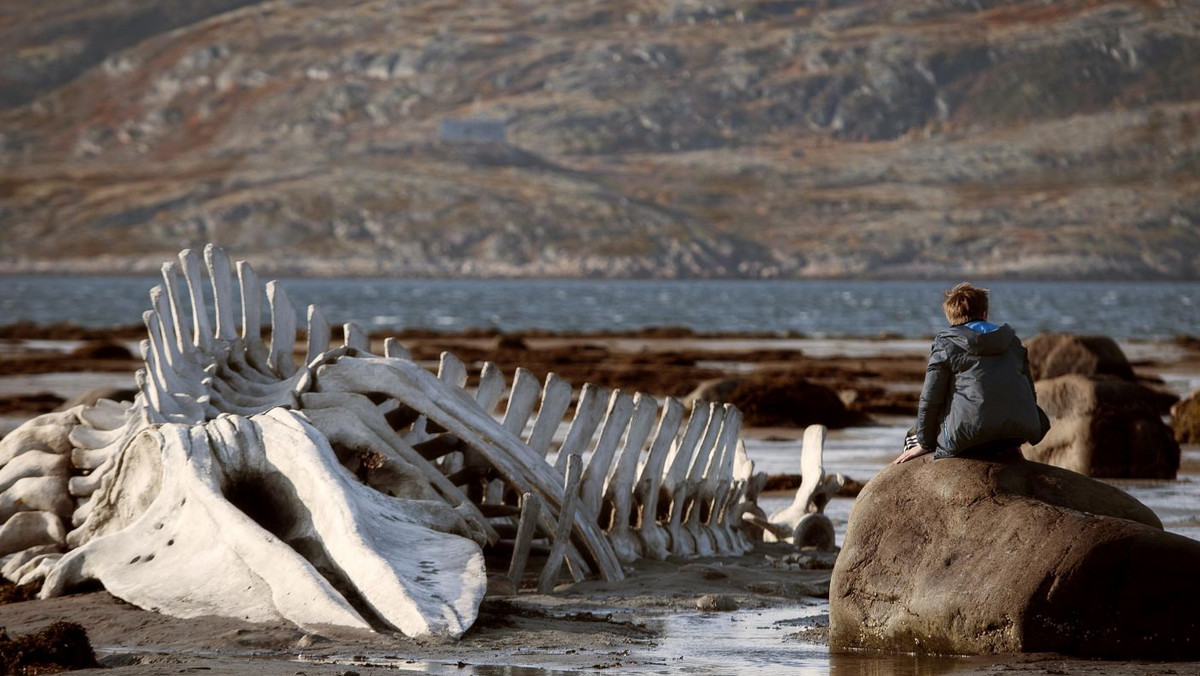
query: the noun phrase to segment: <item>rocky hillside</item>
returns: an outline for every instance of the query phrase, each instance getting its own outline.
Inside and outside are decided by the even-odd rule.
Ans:
[[[319,1],[7,0],[0,12],[0,272],[148,270],[180,248],[214,241],[267,273],[519,276],[801,277],[805,276],[1200,278],[1200,4],[1165,0],[572,0]],[[505,138],[474,144],[455,140],[454,120],[477,120],[466,128]]]

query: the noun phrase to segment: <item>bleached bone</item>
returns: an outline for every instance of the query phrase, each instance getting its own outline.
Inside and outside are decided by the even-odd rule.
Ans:
[[[506,383],[504,375],[498,366],[491,362],[486,362],[481,369],[479,383],[475,393],[476,401],[484,411],[493,411],[504,394]],[[493,479],[488,484],[483,499],[488,504],[502,504],[505,486],[503,481],[499,479]],[[479,459],[476,455],[469,459],[472,464],[478,463]]]
[[[551,591],[557,579],[568,541],[568,537],[577,514],[579,501],[579,488],[582,471],[582,458],[578,455],[572,454],[567,458],[563,492],[565,496],[558,522],[555,524],[553,542],[548,559],[539,579],[538,590],[543,593]]]
[[[388,358],[403,359],[411,359],[411,354],[395,337],[389,337],[385,339],[385,355]]]
[[[329,349],[330,326],[320,309],[314,305],[309,305],[307,312],[307,348],[305,363],[310,364],[321,357]]]
[[[804,430],[801,457],[801,484],[792,503],[787,507],[770,515],[769,520],[772,527],[764,531],[764,541],[789,540],[798,547],[813,545],[828,549],[834,548],[832,523],[823,513],[825,505],[845,485],[845,478],[840,474],[829,476],[824,473],[823,462],[823,449],[827,431],[824,425],[811,425]]]
[[[627,430],[624,445],[616,463],[605,484],[605,503],[609,506],[611,525],[608,530],[608,536],[619,559],[624,563],[631,563],[642,556],[641,543],[631,528],[631,516],[635,478],[639,457],[657,415],[657,401],[641,392],[634,396],[634,409]]]
[[[344,346],[360,352],[366,353],[370,353],[370,341],[366,334],[357,324],[351,323],[347,323],[343,325]]]
[[[696,449],[691,465],[683,482],[682,498],[676,498],[672,507],[673,516],[677,511],[681,517],[680,528],[677,529],[681,536],[676,542],[673,538],[672,551],[677,555],[689,556],[695,554],[710,556],[715,553],[711,541],[700,532],[700,508],[698,504],[700,488],[706,471],[712,459],[713,453],[718,450],[718,443],[726,414],[724,405],[712,404],[711,409],[702,439]]]
[[[486,362],[481,371],[479,384],[476,393],[476,400],[480,407],[486,411],[492,411],[503,395],[505,386],[505,379],[500,369],[493,362]]]
[[[296,413],[278,409],[252,418],[224,417],[200,426],[168,425],[145,431],[123,451],[128,456],[143,456],[160,474],[124,474],[110,486],[100,509],[121,527],[66,554],[47,580],[41,596],[53,596],[86,579],[98,579],[116,596],[181,617],[235,613],[252,621],[286,620],[305,628],[329,624],[368,627],[360,612],[368,610],[407,634],[460,634],[472,621],[483,584],[462,585],[462,577],[483,578],[482,555],[477,546],[462,537],[436,532],[414,519],[408,505],[360,485],[338,463],[326,441]],[[395,550],[438,552],[458,547],[467,557],[447,557],[434,564],[394,555]],[[441,502],[427,502],[429,509],[441,509],[437,524],[451,531],[461,527],[456,514]],[[454,600],[443,607],[415,612],[413,606],[441,593]],[[357,608],[326,579],[335,570],[343,589],[358,590]],[[417,577],[437,591],[418,595],[410,588]],[[129,566],[140,567],[138,579],[130,580]],[[412,566],[420,575],[396,569],[401,565]],[[249,493],[257,485],[267,490]]]
[[[571,385],[555,374],[551,372],[547,377],[542,392],[541,405],[533,427],[528,438],[527,443],[531,450],[540,455],[546,455],[554,434],[571,402]],[[583,392],[588,391],[588,386],[584,385]]]
[[[663,495],[667,498],[669,506],[669,519],[666,527],[671,541],[670,546],[672,554],[685,556],[695,552],[694,538],[683,529],[685,503],[689,489],[687,479],[697,446],[717,405],[699,401],[693,405],[693,410],[683,435],[672,448],[671,456],[668,460],[668,468],[662,483]]]
[[[681,435],[682,404],[668,398],[649,450],[645,445],[659,412],[656,400],[583,384],[561,444],[553,443],[574,397],[571,386],[552,372],[542,384],[526,369],[517,369],[502,417],[494,411],[505,394],[505,377],[494,364],[484,364],[475,392],[466,392],[467,368],[454,354],[443,353],[437,377],[417,365],[395,338],[384,341],[384,357],[373,356],[368,336],[355,324],[344,324],[342,346],[330,347],[329,323],[317,307],[308,307],[304,362],[295,362],[296,313],[282,286],[270,281],[262,289],[251,267],[210,246],[201,257],[188,249],[162,267],[162,283],[151,290],[137,395],[132,402],[107,402],[36,417],[0,441],[0,570],[12,581],[43,581],[42,596],[56,595],[88,580],[100,580],[115,596],[183,617],[207,614],[289,621],[305,627],[334,624],[456,637],[473,623],[485,585],[482,548],[501,546],[501,533],[515,534],[508,574],[516,587],[534,547],[550,552],[538,585],[552,588],[564,562],[575,581],[591,573],[613,581],[625,576],[621,564],[643,555],[663,558],[670,552],[737,552],[747,544],[739,526],[757,494],[736,443],[738,415],[731,408],[698,407]],[[271,311],[269,341],[261,321],[264,295]]]
[[[0,554],[14,553],[33,547],[48,545],[65,546],[67,533],[60,516],[51,513],[39,511],[21,511],[11,516],[0,529]]]
[[[541,512],[542,501],[535,493],[525,493],[522,497],[522,508],[517,532],[514,543],[514,552],[507,575],[515,590],[519,590],[520,586],[527,564],[533,539]]]
[[[5,492],[18,481],[26,478],[49,477],[58,477],[65,481],[69,475],[70,461],[70,456],[35,450],[31,450],[18,456],[0,470],[0,493]]]
[[[282,378],[289,378],[295,371],[294,352],[296,318],[294,309],[283,287],[272,281],[267,283],[266,290],[270,308],[272,329],[270,347],[267,361],[271,370]]]
[[[310,392],[301,396],[306,416],[331,442],[344,447],[371,451],[384,454],[410,470],[403,472],[410,477],[403,488],[407,497],[419,499],[435,499],[439,496],[448,503],[474,513],[474,518],[481,527],[486,527],[486,520],[460,490],[389,429],[384,418],[365,396],[354,393],[334,393]]]
[[[603,487],[610,470],[610,466],[622,436],[629,424],[633,411],[633,398],[619,390],[614,390],[611,395],[599,438],[584,472],[579,489],[582,509],[589,518],[595,520],[599,514]]]
[[[72,447],[69,439],[70,431],[80,422],[75,410],[45,414],[23,424],[0,440],[0,464],[6,464],[22,453],[32,450],[42,450],[55,453],[71,453]]]
[[[75,506],[68,494],[66,476],[32,476],[18,479],[0,495],[0,521],[6,521],[14,514],[24,511],[41,511],[53,513],[61,517],[69,517]]]
[[[660,517],[659,500],[667,458],[682,421],[684,406],[677,400],[671,397],[667,402],[653,443],[637,484],[635,495],[640,517],[637,532],[645,555],[658,560],[666,559],[670,552],[670,534],[658,522]]]
[[[0,558],[4,563],[0,567],[0,574],[9,579],[19,579],[29,572],[28,565],[40,560],[47,555],[57,554],[61,555],[63,548],[60,544],[44,544],[31,546],[13,554],[7,555]]]
[[[748,457],[744,442],[737,438],[734,448],[731,472],[732,482],[723,506],[718,515],[718,527],[727,533],[735,548],[743,552],[750,551],[753,547],[744,524],[743,516],[746,511],[755,510],[760,511],[757,506],[757,497],[766,481],[766,474],[754,474],[754,464]]]
[[[719,513],[724,509],[724,502],[730,487],[730,477],[742,415],[736,408],[726,404],[725,414],[716,444],[699,486],[693,511],[696,515],[695,519],[688,519],[697,541],[697,549],[711,547],[712,552],[730,552],[739,550],[725,531],[718,527],[721,518]],[[699,544],[702,539],[705,545]]]
[[[582,455],[605,415],[606,402],[609,398],[609,389],[588,383],[581,390],[574,417],[559,451],[554,468],[565,475],[566,461],[572,455]]]
[[[437,386],[443,381],[411,361],[344,357],[333,363],[319,367],[315,375],[315,386],[318,391],[337,392],[367,391],[381,394],[402,402],[464,443],[487,457],[497,471],[517,492],[537,492],[548,508],[543,516],[544,521],[555,517],[563,502],[561,477],[516,436],[508,431],[460,390],[447,390]],[[577,513],[574,532],[604,579],[623,579],[623,574],[610,545],[594,520],[589,520]]]
[[[539,397],[539,384],[535,376],[525,368],[518,368],[510,392],[502,425],[509,431],[517,435],[522,434],[532,413]],[[541,454],[545,453],[535,449],[531,449]]]

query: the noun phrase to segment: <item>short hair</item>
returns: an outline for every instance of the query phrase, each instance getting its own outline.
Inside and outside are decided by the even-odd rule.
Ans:
[[[988,290],[963,281],[944,293],[943,310],[950,325],[958,325],[973,321],[986,320],[988,315]]]

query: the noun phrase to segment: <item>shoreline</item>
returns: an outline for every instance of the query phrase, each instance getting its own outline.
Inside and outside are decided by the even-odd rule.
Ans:
[[[325,630],[304,632],[289,625],[254,625],[223,618],[173,619],[135,608],[102,591],[0,606],[0,624],[12,635],[39,629],[60,618],[84,625],[105,669],[79,672],[125,676],[203,671],[218,676],[255,672],[263,676],[435,673],[491,675],[610,671],[614,673],[673,673],[681,669],[773,673],[781,669],[847,673],[1042,673],[1077,670],[1116,676],[1140,676],[1200,668],[1200,662],[1107,662],[1038,654],[967,657],[829,653],[827,634],[829,570],[790,570],[775,566],[782,550],[763,545],[741,557],[637,562],[627,580],[613,584],[594,580],[560,587],[552,594],[488,595],[477,622],[457,643],[418,641],[395,635]],[[707,337],[661,329],[651,333],[556,335],[432,331],[401,339],[422,364],[433,366],[441,349],[458,353],[476,378],[482,361],[496,361],[508,376],[528,358],[562,373],[575,386],[609,376],[608,386],[665,383],[674,375],[735,374],[747,369],[822,380],[860,392],[872,407],[865,421],[830,436],[826,467],[837,467],[842,449],[856,450],[851,466],[883,466],[891,447],[857,450],[858,436],[877,427],[887,432],[905,419],[924,371],[925,347],[915,340],[891,338],[838,341],[737,336]],[[134,357],[100,358],[77,350],[101,343],[136,345],[119,331],[72,342],[54,338],[0,340],[0,422],[30,419],[34,414],[12,409],[14,396],[38,394],[22,386],[89,389],[88,378],[129,379],[142,362]],[[1149,380],[1170,372],[1200,382],[1200,351],[1194,343],[1174,340],[1138,343],[1131,357],[1138,375]],[[767,445],[787,465],[798,469],[801,427],[747,427],[752,457]],[[1189,445],[1180,479],[1169,486],[1191,485],[1200,480],[1200,449]],[[833,500],[839,543],[852,498]],[[764,502],[790,504],[790,487],[764,494]],[[820,352],[819,345],[841,349]]]

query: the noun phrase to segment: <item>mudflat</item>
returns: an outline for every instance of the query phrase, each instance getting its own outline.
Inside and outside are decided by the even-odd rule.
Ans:
[[[456,643],[325,627],[302,630],[287,624],[253,624],[223,617],[171,618],[131,606],[100,590],[0,606],[0,625],[11,635],[30,633],[62,619],[82,624],[108,674],[374,674],[397,673],[522,674],[611,671],[617,673],[767,673],[804,668],[813,673],[1056,673],[1149,674],[1197,672],[1200,663],[1104,662],[1065,659],[1056,655],[1017,655],[968,658],[828,653],[828,562],[788,563],[788,545],[762,544],[744,556],[639,561],[621,582],[588,581],[563,585],[550,594],[497,589],[485,598],[476,624]],[[452,334],[413,333],[399,336],[417,360],[434,365],[440,351],[451,350],[472,368],[472,384],[483,361],[494,361],[509,375],[519,365],[541,375],[552,370],[576,384],[590,382],[663,396],[684,396],[706,380],[750,374],[808,381],[828,386],[868,426],[878,417],[914,414],[928,346],[924,341],[890,338],[838,341],[747,334],[713,336],[661,330],[624,334],[579,335],[470,333]],[[8,336],[0,345],[0,432],[98,386],[132,386],[138,332],[129,329],[70,336],[44,330],[30,335]],[[1165,388],[1187,389],[1200,379],[1200,351],[1185,342],[1135,344],[1129,352],[1139,377]],[[796,440],[797,462],[802,426],[748,427],[746,436]],[[1196,481],[1196,453],[1184,453],[1183,481]]]

